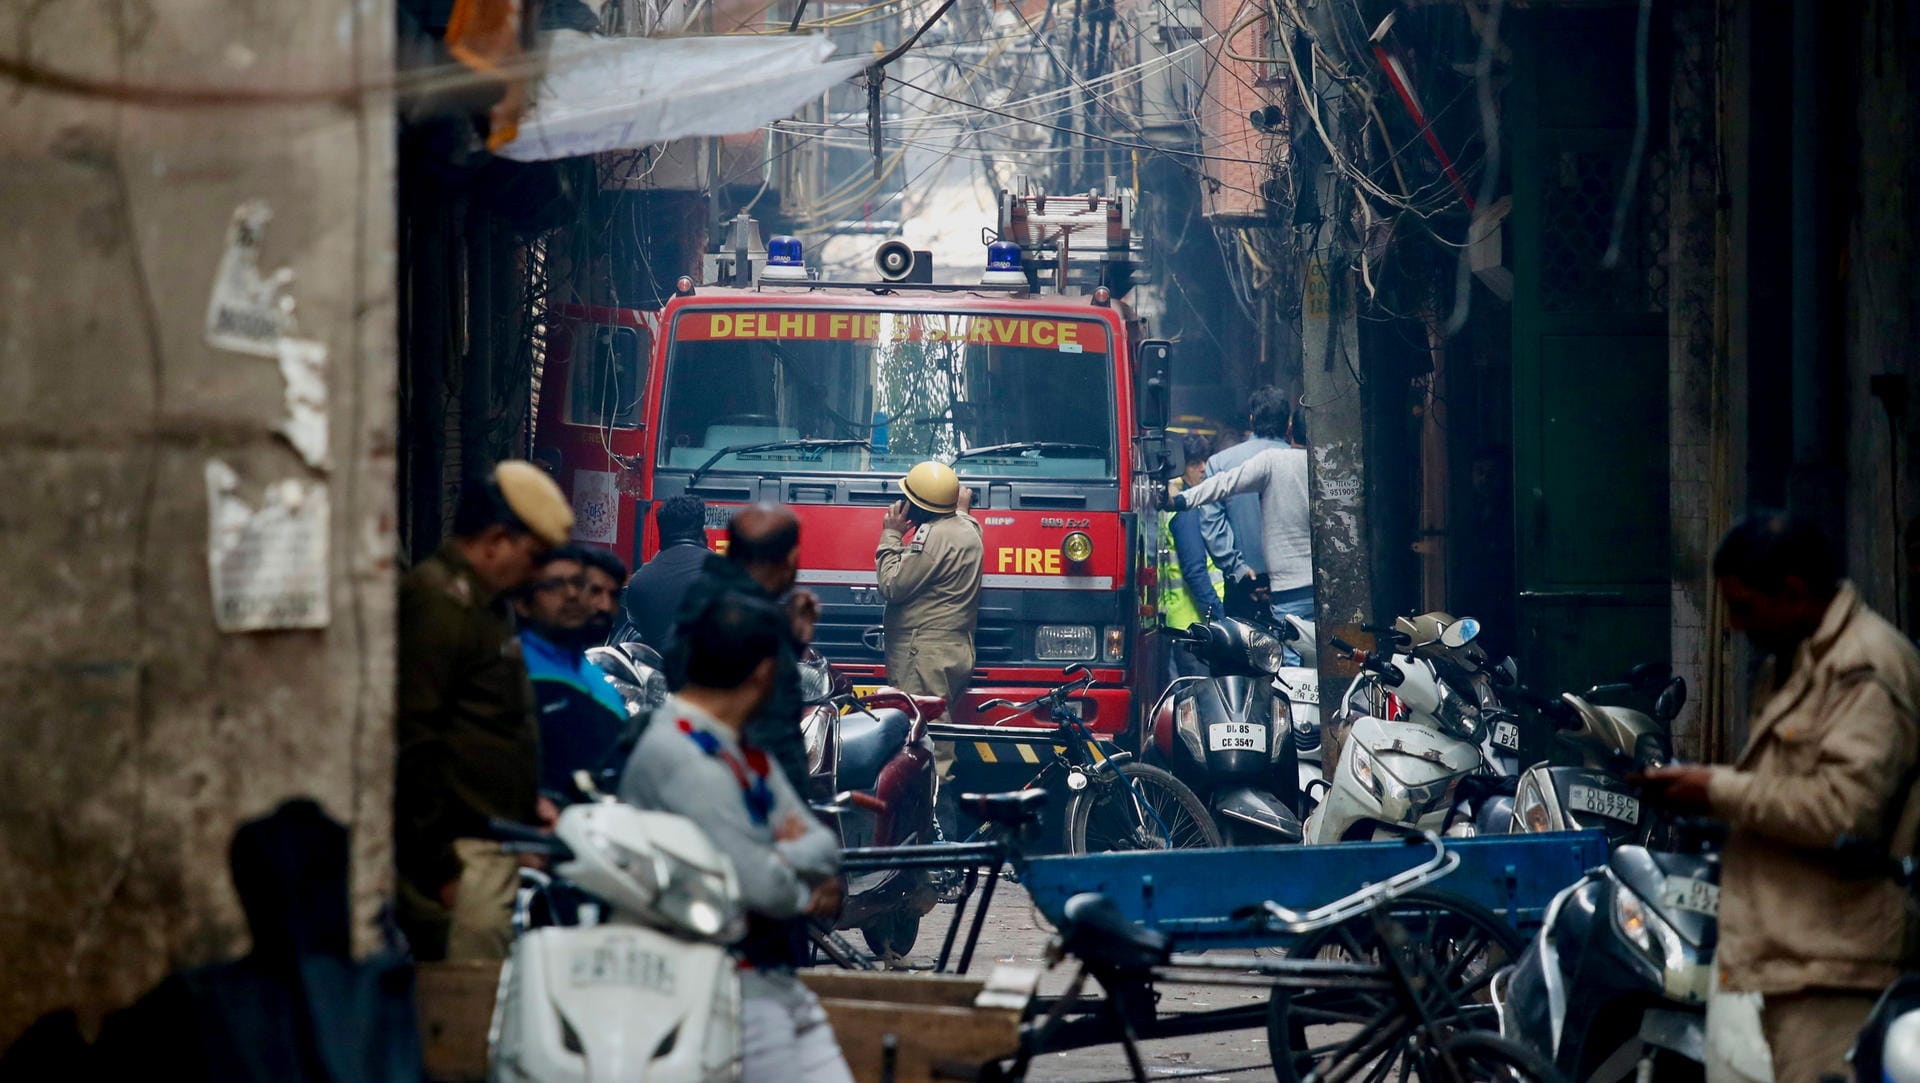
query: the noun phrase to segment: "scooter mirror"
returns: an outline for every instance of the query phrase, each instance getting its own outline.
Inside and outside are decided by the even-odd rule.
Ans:
[[[1670,723],[1676,718],[1685,705],[1687,698],[1687,688],[1685,679],[1677,676],[1672,678],[1661,692],[1655,704],[1654,713],[1661,722]]]
[[[1463,617],[1444,627],[1440,637],[1442,645],[1450,649],[1462,648],[1477,637],[1480,631],[1480,623],[1473,617]]]
[[[1671,666],[1663,662],[1643,663],[1635,666],[1629,671],[1628,682],[1636,690],[1644,694],[1652,694],[1661,690],[1669,681],[1672,676]]]
[[[1514,687],[1518,686],[1517,662],[1509,655],[1493,671],[1495,683],[1507,687]]]

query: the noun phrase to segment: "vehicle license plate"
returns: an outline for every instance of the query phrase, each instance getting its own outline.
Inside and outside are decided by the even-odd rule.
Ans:
[[[615,941],[577,950],[573,955],[570,978],[573,986],[622,986],[646,989],[669,995],[674,993],[676,984],[673,961],[667,957],[635,943]]]
[[[1720,889],[1718,885],[1705,880],[1689,877],[1670,876],[1665,880],[1661,894],[1661,901],[1664,905],[1708,916],[1717,916]]]
[[[1287,695],[1289,699],[1302,704],[1319,704],[1320,700],[1316,680],[1297,679],[1288,681],[1287,688]]]
[[[1267,732],[1265,727],[1251,723],[1223,722],[1209,725],[1208,741],[1210,750],[1233,751],[1246,750],[1267,752]]]
[[[1632,824],[1638,824],[1640,817],[1640,802],[1636,798],[1602,789],[1573,784],[1569,789],[1569,802],[1576,809]]]
[[[1497,747],[1517,751],[1519,747],[1519,735],[1517,727],[1514,723],[1506,721],[1496,721],[1490,741]]]

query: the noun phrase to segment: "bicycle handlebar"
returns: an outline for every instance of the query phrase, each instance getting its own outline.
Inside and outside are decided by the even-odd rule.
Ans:
[[[1407,841],[1423,840],[1434,849],[1433,857],[1426,862],[1322,906],[1303,912],[1290,909],[1270,900],[1238,912],[1235,916],[1252,919],[1265,930],[1298,935],[1337,925],[1378,905],[1422,887],[1451,873],[1461,862],[1460,854],[1447,849],[1441,837],[1430,831],[1408,836]]]
[[[1076,679],[1055,687],[1024,703],[1017,704],[998,698],[985,701],[976,706],[978,711],[1011,708],[1013,717],[1032,713],[1044,705],[1054,708],[1062,707],[1073,693],[1084,690],[1094,684],[1094,677],[1084,664],[1076,663],[1063,668],[1063,674],[1080,673]]]

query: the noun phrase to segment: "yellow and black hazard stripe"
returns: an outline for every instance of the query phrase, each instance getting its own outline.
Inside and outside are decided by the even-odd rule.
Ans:
[[[1048,760],[1041,747],[1044,741],[1031,738],[1011,739],[971,739],[954,741],[956,760],[994,765],[1031,765],[1037,767]],[[1104,762],[1108,754],[1096,743],[1093,747],[1093,756],[1096,762]],[[1065,755],[1066,745],[1053,743],[1051,750],[1054,756]]]

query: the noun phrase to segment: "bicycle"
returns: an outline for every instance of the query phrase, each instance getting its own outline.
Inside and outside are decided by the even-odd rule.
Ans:
[[[1023,789],[1044,788],[1061,775],[1070,794],[1065,811],[1067,851],[1072,854],[1223,846],[1222,836],[1204,802],[1186,785],[1165,769],[1142,763],[1088,728],[1073,697],[1091,686],[1094,677],[1082,663],[1064,667],[1063,674],[1075,678],[1021,704],[998,698],[980,703],[979,710],[1012,709],[1011,719],[1044,711],[1050,728],[932,724],[929,733],[938,740],[982,741],[1035,747],[1045,762]],[[985,824],[969,841],[980,839],[991,827]]]
[[[1426,863],[1304,913],[1268,901],[1236,912],[1234,918],[1263,933],[1303,936],[1307,951],[1282,958],[1231,958],[1176,952],[1168,935],[1129,923],[1109,898],[1093,893],[1070,899],[1048,958],[1053,964],[1072,958],[1080,964],[1065,993],[1046,1002],[1023,1030],[1021,1049],[1011,1061],[996,1065],[982,1078],[1016,1080],[1039,1055],[1120,1042],[1134,1078],[1148,1079],[1137,1043],[1144,1038],[1178,1037],[1257,1025],[1260,1013],[1267,1013],[1270,1061],[1279,1080],[1345,1083],[1417,1076],[1423,1080],[1560,1083],[1559,1073],[1532,1050],[1480,1029],[1479,975],[1492,972],[1489,948],[1514,949],[1519,937],[1496,916],[1465,900],[1424,889],[1460,863],[1438,837],[1427,834],[1435,856]],[[1290,1039],[1290,1013],[1318,998],[1327,1002],[1341,997],[1372,1001],[1384,1009],[1345,1043],[1320,1050],[1298,1050]],[[1271,989],[1269,1005],[1156,1015],[1153,983],[1168,981],[1197,985]],[[1422,949],[1414,930],[1464,926],[1484,933],[1444,961]],[[1355,951],[1365,958],[1325,959],[1312,947],[1317,937],[1345,936],[1358,927],[1370,930],[1370,944]],[[1088,996],[1089,979],[1104,995]]]

